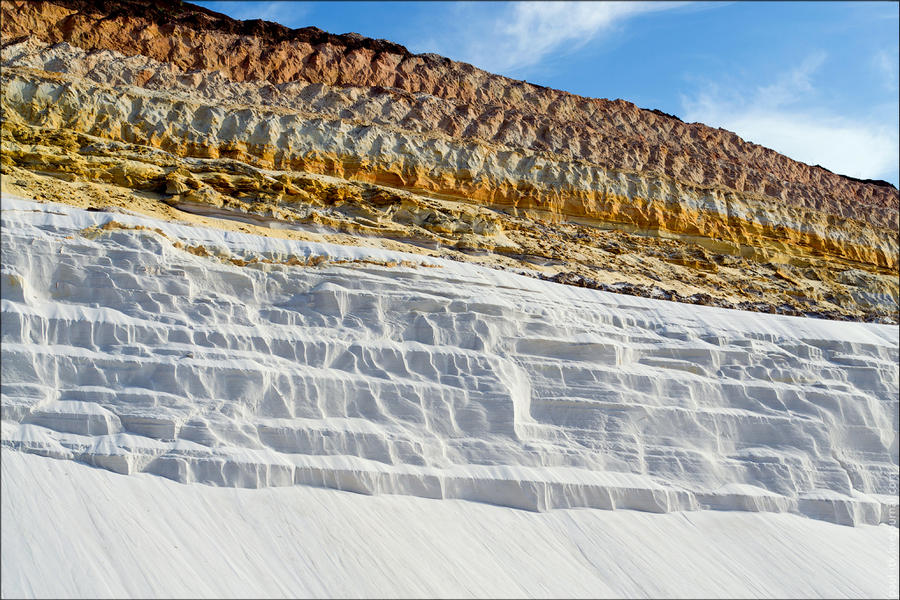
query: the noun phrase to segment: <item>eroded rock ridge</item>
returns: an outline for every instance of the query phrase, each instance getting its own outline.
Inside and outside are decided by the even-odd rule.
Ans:
[[[3,68],[3,166],[5,190],[98,208],[117,205],[172,219],[198,213],[223,227],[220,217],[243,220],[242,227],[287,237],[323,236],[344,243],[367,235],[368,243],[528,272],[567,283],[689,302],[789,314],[897,322],[898,192],[886,182],[861,181],[792,160],[728,132],[617,101],[584,98],[496,75],[434,55],[413,55],[400,45],[354,35],[332,35],[313,28],[293,30],[262,21],[240,22],[189,4],[56,1],[2,3]]]

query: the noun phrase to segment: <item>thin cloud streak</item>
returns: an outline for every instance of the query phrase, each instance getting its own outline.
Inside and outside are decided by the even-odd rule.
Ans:
[[[834,114],[818,106],[819,89],[812,83],[816,72],[824,63],[827,56],[823,53],[817,53],[810,56],[795,68],[783,74],[772,84],[758,87],[746,95],[736,88],[727,93],[718,85],[708,84],[691,97],[681,96],[686,121],[697,121],[731,130],[747,140],[773,149],[794,159],[813,165],[817,164],[841,174],[862,178],[877,179],[889,177],[896,179],[896,170],[900,155],[900,145],[898,141],[896,111],[893,118],[882,115],[868,119],[851,118]]]
[[[872,61],[874,67],[876,71],[882,78],[883,85],[890,91],[898,91],[898,70],[900,70],[896,51],[890,53],[886,50],[882,50],[873,56]]]
[[[428,40],[434,51],[474,65],[485,70],[502,74],[536,65],[552,54],[573,52],[603,33],[638,15],[656,11],[668,10],[687,4],[683,2],[630,2],[555,1],[551,2],[520,2],[504,5],[500,11],[487,12],[483,4],[466,2],[459,5],[464,16],[465,27]]]

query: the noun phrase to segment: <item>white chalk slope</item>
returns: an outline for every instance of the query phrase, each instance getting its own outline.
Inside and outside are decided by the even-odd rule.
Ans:
[[[4,197],[2,255],[3,595],[532,595],[536,596],[787,595],[897,596],[895,582],[898,457],[898,327],[763,315],[613,295],[420,256],[251,236]],[[81,231],[113,220],[142,230]],[[328,257],[315,267],[286,264],[311,256]],[[403,259],[418,266],[382,266],[368,261],[396,263]]]

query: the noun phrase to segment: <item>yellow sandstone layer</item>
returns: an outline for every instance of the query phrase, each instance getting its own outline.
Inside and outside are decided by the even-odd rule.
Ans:
[[[511,209],[552,221],[580,218],[587,224],[623,227],[634,232],[651,232],[712,239],[735,247],[756,246],[785,252],[794,245],[799,253],[817,252],[890,270],[897,269],[897,238],[892,232],[847,219],[796,208],[766,205],[765,199],[720,189],[701,188],[663,178],[616,171],[582,162],[565,161],[548,154],[530,155],[512,148],[494,147],[471,140],[463,144],[445,136],[424,136],[405,131],[259,107],[216,105],[190,102],[164,93],[119,86],[115,88],[62,75],[9,66],[3,73],[5,126],[11,138],[20,143],[38,143],[44,132],[83,132],[106,140],[142,144],[185,157],[227,158],[269,169],[313,172],[400,188],[443,198],[473,202],[495,208]],[[8,147],[7,155],[14,160],[21,154]]]

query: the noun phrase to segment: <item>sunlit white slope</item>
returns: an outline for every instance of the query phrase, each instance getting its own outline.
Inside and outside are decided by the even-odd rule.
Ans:
[[[474,266],[376,250],[288,241],[3,198],[2,309],[3,445],[20,451],[88,463],[120,473],[146,472],[179,481],[250,488],[307,484],[360,492],[463,499],[533,510],[574,507],[625,508],[656,512],[710,508],[798,513],[842,524],[884,523],[897,504],[898,327],[775,316],[672,303],[570,287]],[[111,221],[150,229],[81,230]],[[310,256],[328,257],[318,266],[291,265]],[[403,261],[413,266],[383,266],[366,261]]]
[[[2,450],[2,597],[35,597],[333,597],[480,597],[621,598],[834,597],[879,598],[897,596],[897,528],[888,525],[847,527],[795,515],[733,511],[703,511],[655,514],[645,512],[574,509],[539,513],[459,500],[435,500],[406,496],[368,496],[307,486],[252,490],[177,483],[147,474],[125,476],[71,462]]]

